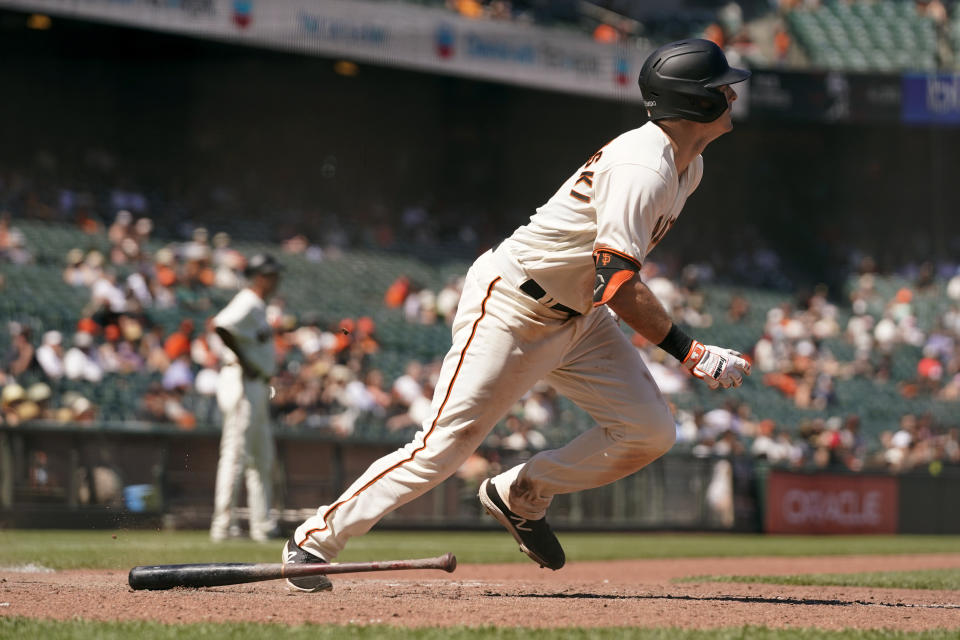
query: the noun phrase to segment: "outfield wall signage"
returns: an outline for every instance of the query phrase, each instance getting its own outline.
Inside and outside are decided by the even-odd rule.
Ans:
[[[937,124],[960,125],[960,74],[905,74],[902,79],[903,101],[902,120],[911,124]]]
[[[899,123],[901,110],[901,81],[899,76],[835,72],[790,72],[767,70],[756,70],[752,79],[750,97],[750,113],[752,118],[774,120],[793,120],[834,123],[860,122],[869,123]]]
[[[0,7],[41,12],[288,51],[352,59],[358,61],[593,96],[638,102],[642,99],[635,82],[642,62],[653,47],[647,43],[609,44],[595,42],[589,35],[513,22],[467,19],[444,9],[362,0],[0,0]]]
[[[809,534],[874,533],[896,533],[898,526],[898,483],[895,477],[859,475],[819,474],[813,475],[772,470],[768,478],[765,532],[772,533]]]

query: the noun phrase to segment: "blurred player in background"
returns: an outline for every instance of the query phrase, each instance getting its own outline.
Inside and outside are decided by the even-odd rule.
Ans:
[[[215,329],[227,349],[218,382],[217,400],[224,417],[216,482],[214,511],[210,532],[211,540],[220,541],[238,533],[235,513],[241,480],[245,477],[250,518],[250,537],[257,541],[265,541],[276,536],[276,524],[269,519],[274,451],[274,442],[269,423],[268,405],[270,397],[269,381],[275,370],[275,355],[272,330],[266,320],[266,302],[277,289],[281,266],[270,254],[256,254],[249,260],[245,273],[249,282],[214,319]]]
[[[713,388],[739,385],[750,366],[737,352],[696,342],[677,326],[638,275],[644,259],[672,226],[704,173],[701,153],[709,143],[732,129],[731,106],[737,95],[730,85],[747,79],[748,71],[730,67],[721,49],[707,40],[687,40],[660,47],[644,63],[639,81],[650,122],[619,136],[591,156],[535,215],[495,249],[478,258],[469,271],[453,327],[453,344],[443,363],[429,415],[412,443],[378,460],[336,500],[300,526],[284,548],[284,562],[292,564],[331,561],[352,536],[361,535],[387,513],[417,497],[456,471],[526,391],[542,378],[590,414],[597,424],[560,449],[544,451],[480,485],[479,501],[518,541],[522,551],[541,566],[559,570],[566,556],[544,517],[554,495],[601,486],[636,472],[669,450],[675,439],[675,425],[670,410],[640,356],[618,324],[616,316],[642,336],[677,358],[692,374]],[[329,579],[319,578],[288,579],[288,585],[307,592],[331,588]],[[705,249],[718,250],[704,237]]]

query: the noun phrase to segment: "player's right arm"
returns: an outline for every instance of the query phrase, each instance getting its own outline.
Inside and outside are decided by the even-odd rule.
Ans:
[[[247,358],[236,336],[227,329],[223,327],[218,326],[214,329],[223,342],[225,347],[229,349],[235,354],[238,363],[241,367],[245,377],[267,381],[269,380],[269,376],[261,370]]]
[[[215,331],[226,347],[236,356],[237,362],[241,367],[245,377],[267,381],[270,377],[265,373],[248,358],[243,346],[244,334],[251,334],[255,329],[249,308],[244,305],[238,295],[222,310],[214,318]]]
[[[613,167],[597,180],[598,212],[598,234],[594,254],[596,274],[594,289],[595,306],[606,304],[627,324],[645,338],[674,356],[696,377],[703,379],[711,388],[740,386],[743,375],[749,375],[750,366],[737,351],[705,345],[687,336],[675,323],[638,274],[647,253],[663,236],[672,223],[666,216],[677,193],[661,174],[644,166],[621,165]]]
[[[677,358],[694,376],[702,379],[712,388],[738,386],[742,383],[742,375],[750,375],[750,365],[739,352],[719,347],[705,345],[691,338],[675,325],[667,312],[656,297],[642,281],[638,273],[633,273],[613,294],[607,304],[623,321],[645,338]]]

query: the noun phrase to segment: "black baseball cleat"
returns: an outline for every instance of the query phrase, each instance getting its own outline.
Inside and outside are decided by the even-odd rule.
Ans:
[[[520,545],[520,550],[542,567],[558,570],[565,565],[565,555],[561,545],[548,524],[545,517],[537,520],[529,520],[510,511],[501,498],[491,480],[487,478],[480,486],[478,495],[481,502],[489,514],[497,520],[510,532]]]
[[[327,561],[304,550],[298,546],[293,535],[285,544],[283,549],[282,562],[284,566],[318,563],[326,564]],[[332,584],[328,577],[324,575],[289,577],[285,581],[291,589],[307,592],[329,591],[333,589]]]

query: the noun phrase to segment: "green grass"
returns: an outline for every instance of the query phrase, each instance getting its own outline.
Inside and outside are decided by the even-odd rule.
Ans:
[[[73,639],[84,640],[123,640],[134,638],[141,640],[191,638],[212,638],[218,640],[255,640],[278,637],[307,640],[331,640],[344,638],[358,640],[471,640],[475,639],[514,640],[600,640],[630,638],[649,640],[788,640],[816,638],[827,640],[957,640],[957,631],[942,630],[923,632],[903,632],[887,630],[873,630],[813,631],[801,629],[770,629],[766,627],[749,626],[708,630],[685,630],[668,628],[646,629],[624,628],[581,629],[471,628],[466,627],[409,629],[378,625],[364,626],[304,625],[281,627],[277,625],[246,623],[167,625],[150,622],[127,622],[55,621],[0,617],[0,638],[38,637],[47,640]]]
[[[211,543],[205,531],[134,531],[120,530],[54,531],[0,530],[0,568],[31,563],[54,569],[90,568],[125,569],[136,565],[239,561],[256,562],[278,562],[282,540],[268,545],[244,541],[232,541],[217,545]],[[960,536],[840,536],[836,537],[636,533],[564,533],[559,534],[570,562],[640,558],[836,555],[841,554],[888,554],[956,552],[960,549]],[[347,561],[408,558],[434,556],[451,550],[461,563],[529,562],[506,532],[416,532],[382,531],[354,539],[338,560]]]
[[[678,579],[677,582],[724,582],[819,586],[855,586],[885,588],[960,590],[960,569],[936,569],[928,570],[873,572],[842,574],[769,575],[761,576],[700,576]]]

